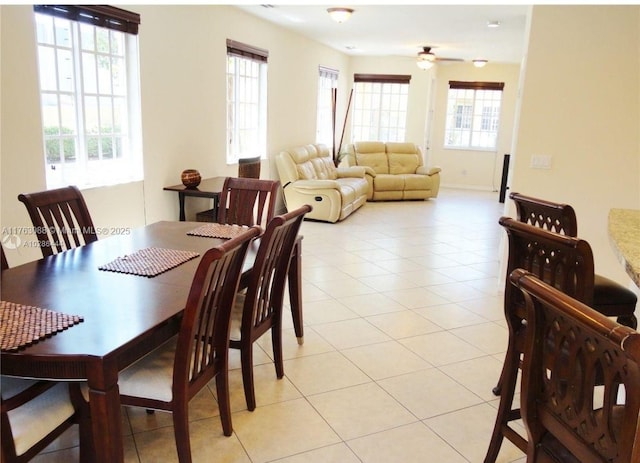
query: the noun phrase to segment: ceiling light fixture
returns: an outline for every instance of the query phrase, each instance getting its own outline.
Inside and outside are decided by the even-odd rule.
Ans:
[[[483,67],[487,64],[488,60],[484,59],[475,59],[472,61],[474,66],[478,68],[482,68]]]
[[[328,8],[327,11],[332,19],[337,22],[340,23],[347,21],[350,17],[354,10],[350,8],[340,7],[336,7],[334,8]]]
[[[425,70],[430,69],[434,64],[436,58],[434,54],[430,52],[430,47],[423,47],[423,51],[419,52],[417,57],[417,61],[416,63],[419,68]]]
[[[492,20],[494,21],[487,21],[487,27],[492,28],[496,28],[500,27],[501,24],[500,21]]]

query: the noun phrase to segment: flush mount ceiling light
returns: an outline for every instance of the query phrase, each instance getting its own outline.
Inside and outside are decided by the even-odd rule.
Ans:
[[[340,7],[336,7],[334,8],[328,8],[327,11],[332,19],[337,22],[340,23],[344,22],[349,19],[354,10],[350,8]]]
[[[487,21],[487,27],[492,28],[496,28],[500,27],[500,21],[494,20],[490,21]]]
[[[474,66],[478,68],[482,68],[483,67],[487,64],[488,60],[484,59],[475,59],[472,61]]]

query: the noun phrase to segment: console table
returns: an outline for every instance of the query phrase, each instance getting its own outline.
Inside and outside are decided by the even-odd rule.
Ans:
[[[189,188],[182,184],[164,187],[163,190],[177,192],[179,200],[179,221],[186,221],[185,212],[185,197],[189,196],[194,197],[200,197],[211,198],[213,201],[213,208],[211,211],[214,221],[217,216],[217,212],[220,192],[222,191],[223,185],[226,177],[215,177],[202,180],[198,187],[193,188]]]

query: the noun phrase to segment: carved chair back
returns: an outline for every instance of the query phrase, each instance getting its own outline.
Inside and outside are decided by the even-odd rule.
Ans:
[[[93,242],[98,239],[88,208],[79,189],[75,185],[61,188],[39,192],[19,195],[18,199],[24,203],[32,222],[37,239],[44,257]]]
[[[617,323],[519,268],[511,274],[510,281],[520,289],[526,302],[527,322],[522,372],[521,413],[528,437],[527,462],[624,463],[640,461],[640,441],[636,439],[640,406],[640,333]],[[624,392],[623,404],[619,401],[620,391]]]
[[[526,223],[558,233],[565,234],[569,236],[578,236],[577,231],[577,219],[575,211],[571,205],[553,202],[520,194],[521,193],[512,192],[509,197],[514,201],[516,207],[517,217],[519,221]]]

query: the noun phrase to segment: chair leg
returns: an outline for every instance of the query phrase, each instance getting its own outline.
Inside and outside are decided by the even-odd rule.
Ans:
[[[231,415],[229,390],[228,375],[228,368],[226,365],[216,376],[216,387],[220,417],[224,436],[231,436],[233,431]]]
[[[174,432],[179,463],[191,463],[192,461],[189,432],[188,411],[188,402],[175,407],[172,414],[173,416]]]
[[[255,410],[256,405],[254,385],[253,374],[253,347],[252,343],[247,343],[248,345],[243,345],[241,349],[241,361],[243,381],[246,402],[248,410],[251,411]]]
[[[284,376],[283,351],[282,350],[282,322],[278,322],[271,328],[272,347],[273,351],[276,374],[278,379],[282,379]]]
[[[304,344],[303,312],[302,309],[302,283],[301,270],[302,266],[301,257],[301,240],[298,238],[294,246],[288,273],[288,282],[290,302],[291,312],[296,336],[299,345]]]
[[[516,337],[524,335],[524,328],[522,328],[519,334],[515,333],[509,338],[509,343],[505,357],[504,363],[499,382],[500,392],[500,401],[492,434],[489,447],[483,463],[495,463],[504,438],[503,429],[507,426],[513,415],[512,411],[513,401],[520,364],[520,349],[518,349],[518,343]]]

